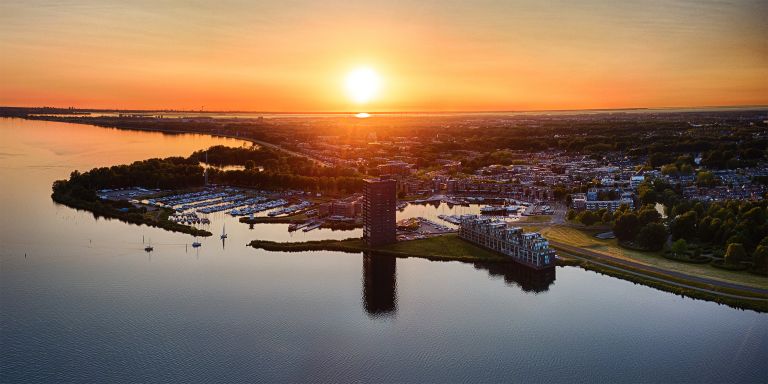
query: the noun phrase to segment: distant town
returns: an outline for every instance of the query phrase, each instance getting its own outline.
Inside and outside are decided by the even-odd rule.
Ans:
[[[297,115],[155,111],[97,111],[43,108],[0,108],[0,116],[88,124],[114,128],[182,133],[197,132],[252,141],[253,147],[236,148],[214,147],[180,158],[154,159],[128,165],[73,173],[71,179],[54,184],[54,201],[115,218],[203,236],[212,236],[208,214],[221,211],[246,223],[289,223],[288,231],[328,228],[339,230],[362,228],[362,242],[328,241],[289,247],[377,251],[453,259],[506,259],[537,271],[563,263],[574,264],[703,298],[734,301],[739,306],[760,307],[765,303],[749,299],[762,294],[768,269],[768,151],[768,110],[760,109],[595,111],[587,113],[410,114],[352,115]],[[417,205],[466,207],[465,211],[398,220],[396,211]],[[276,249],[282,245],[260,241],[251,245]]]

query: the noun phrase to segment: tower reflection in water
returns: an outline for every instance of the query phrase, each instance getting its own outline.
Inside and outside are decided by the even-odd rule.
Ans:
[[[396,257],[381,254],[365,252],[363,256],[363,296],[362,300],[364,308],[368,315],[374,318],[393,316],[397,310],[397,284]],[[485,270],[491,276],[501,276],[507,285],[519,287],[523,292],[536,294],[548,291],[555,280],[556,272],[554,268],[545,270],[535,270],[512,262],[506,263],[484,263],[478,262],[473,264],[476,269]]]
[[[396,285],[396,257],[373,253],[366,252],[363,256],[363,303],[365,311],[372,317],[384,317],[392,315],[396,312],[397,300]]]

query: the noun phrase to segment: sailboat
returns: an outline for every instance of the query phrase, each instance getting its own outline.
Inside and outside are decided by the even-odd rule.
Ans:
[[[201,243],[197,241],[197,238],[194,239],[196,240],[192,243],[192,247],[195,248],[197,248],[201,246]]]
[[[225,224],[224,224],[222,229],[222,233],[220,237],[222,239],[226,239],[228,236],[225,231]]]
[[[148,244],[145,246],[144,250],[147,252],[152,252],[154,248],[153,247],[151,244],[151,239],[150,239]]]

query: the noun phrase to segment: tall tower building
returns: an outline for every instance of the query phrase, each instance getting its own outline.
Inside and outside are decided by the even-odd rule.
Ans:
[[[387,176],[383,176],[375,179],[366,179],[364,186],[363,217],[364,225],[363,238],[369,246],[375,246],[389,244],[396,242],[396,197],[397,181]]]

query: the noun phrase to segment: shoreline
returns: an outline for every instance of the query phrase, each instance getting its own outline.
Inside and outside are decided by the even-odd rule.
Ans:
[[[81,210],[89,212],[95,216],[118,220],[129,224],[142,225],[159,228],[173,232],[184,233],[194,236],[207,237],[212,236],[211,232],[193,227],[172,222],[166,219],[162,220],[151,220],[144,215],[136,216],[103,206],[98,209],[91,203],[87,201],[81,200],[65,195],[54,193],[51,194],[51,198],[56,204],[60,204],[76,210]]]
[[[22,117],[17,117],[24,119],[49,121],[89,125],[115,129],[156,132],[171,134],[197,134],[228,138],[250,142],[259,145],[266,145],[291,154],[294,152],[284,149],[276,145],[250,138],[212,132],[183,130],[177,130],[157,128],[147,128],[123,127],[84,121],[73,121],[62,119],[53,119]],[[613,271],[611,266],[604,267],[600,270],[596,269],[595,263],[599,264],[605,261],[601,258],[588,259],[582,258],[581,262],[577,260],[567,261],[565,265],[577,265],[588,270],[592,270],[626,280],[637,282],[664,290],[663,285],[658,282],[648,281],[655,278],[647,271],[632,271],[632,267],[625,265],[620,266],[618,271]],[[718,298],[732,294],[727,292],[719,292],[723,289],[718,287],[718,284],[707,286],[718,288],[710,292],[706,292],[710,289],[698,287],[696,285],[708,285],[695,282],[678,277],[670,277],[668,274],[673,271],[662,271],[655,272],[662,276],[660,280],[671,282],[674,286],[676,279],[685,282],[693,284],[685,284],[687,288],[703,294],[697,296],[702,296],[707,295],[706,300],[721,302]],[[420,255],[402,251],[388,250],[389,253],[401,257],[418,257],[444,261],[486,261],[493,260],[493,258],[475,258],[468,256],[461,258],[436,254]],[[752,292],[746,296],[737,294],[742,290],[736,287],[733,294],[747,300],[761,302],[757,310],[764,312],[768,312],[768,303],[764,304],[762,303],[768,301],[765,294],[757,293],[757,297],[753,297],[756,293]],[[333,250],[350,252],[375,251],[369,248],[353,247],[346,246],[341,249],[337,248],[333,249],[322,248],[308,249],[306,250]],[[193,234],[185,230],[181,230],[168,228],[145,221],[135,223],[159,227],[173,231]],[[86,210],[98,215],[110,217],[101,213],[97,213],[87,207],[79,206],[73,206],[73,208]],[[669,291],[686,295],[685,290],[679,287],[673,288]],[[637,276],[628,276],[626,272],[639,273],[647,278],[641,278]],[[125,220],[116,214],[112,217],[132,224],[132,220]],[[558,259],[558,265],[563,265],[564,258]],[[210,236],[210,232],[202,231],[208,234],[201,234],[201,236]],[[299,154],[315,161],[319,161],[308,156]],[[56,201],[68,206],[72,206],[64,202]],[[376,249],[377,253],[382,251],[380,249]],[[753,309],[751,304],[747,308]],[[690,275],[685,275],[689,277],[697,277]],[[255,246],[252,241],[250,246]],[[699,298],[695,295],[690,297]]]
[[[439,251],[429,252],[414,250],[412,245],[422,242],[432,242],[444,236],[433,237],[433,238],[401,242],[386,246],[373,248],[366,245],[361,238],[350,238],[342,240],[320,240],[301,242],[278,242],[266,240],[254,240],[248,243],[249,246],[259,249],[276,252],[336,251],[348,253],[373,252],[380,254],[404,258],[413,257],[422,258],[434,261],[496,262],[503,263],[512,262],[509,259],[491,252],[467,243],[459,249],[456,242],[461,240],[448,238],[444,245],[448,248],[454,248],[453,254],[443,254]],[[438,249],[432,244],[427,244],[426,249]],[[463,252],[468,250],[477,253]]]
[[[303,157],[316,163],[319,165],[329,167],[333,165],[308,155],[285,148],[278,145],[253,138],[222,133],[179,129],[171,129],[144,127],[124,127],[96,121],[79,121],[78,116],[66,117],[28,116],[20,117],[22,119],[59,122],[76,124],[91,125],[106,128],[151,132],[159,132],[169,134],[198,134],[244,141],[252,144],[277,150],[293,156]]]
[[[552,246],[565,254],[558,255],[556,266],[574,266],[653,288],[695,299],[715,302],[740,309],[748,309],[763,313],[768,312],[768,295],[745,286],[740,288],[722,286],[702,283],[698,281],[633,267],[628,265],[618,265],[605,260],[582,255],[577,252],[567,252],[556,246]],[[445,242],[444,247],[450,248],[460,244],[458,238],[452,239],[448,236],[438,236],[429,239],[405,241],[388,246],[372,248],[364,244],[360,238],[298,242],[277,242],[265,240],[254,240],[247,244],[253,248],[276,252],[335,251],[347,253],[373,252],[403,258],[413,257],[436,261],[482,262],[501,263],[515,263],[507,258],[467,243],[466,244],[477,249],[476,255],[439,255],[436,244],[441,241]],[[426,246],[408,246],[424,240],[431,240],[433,244],[422,244]]]

